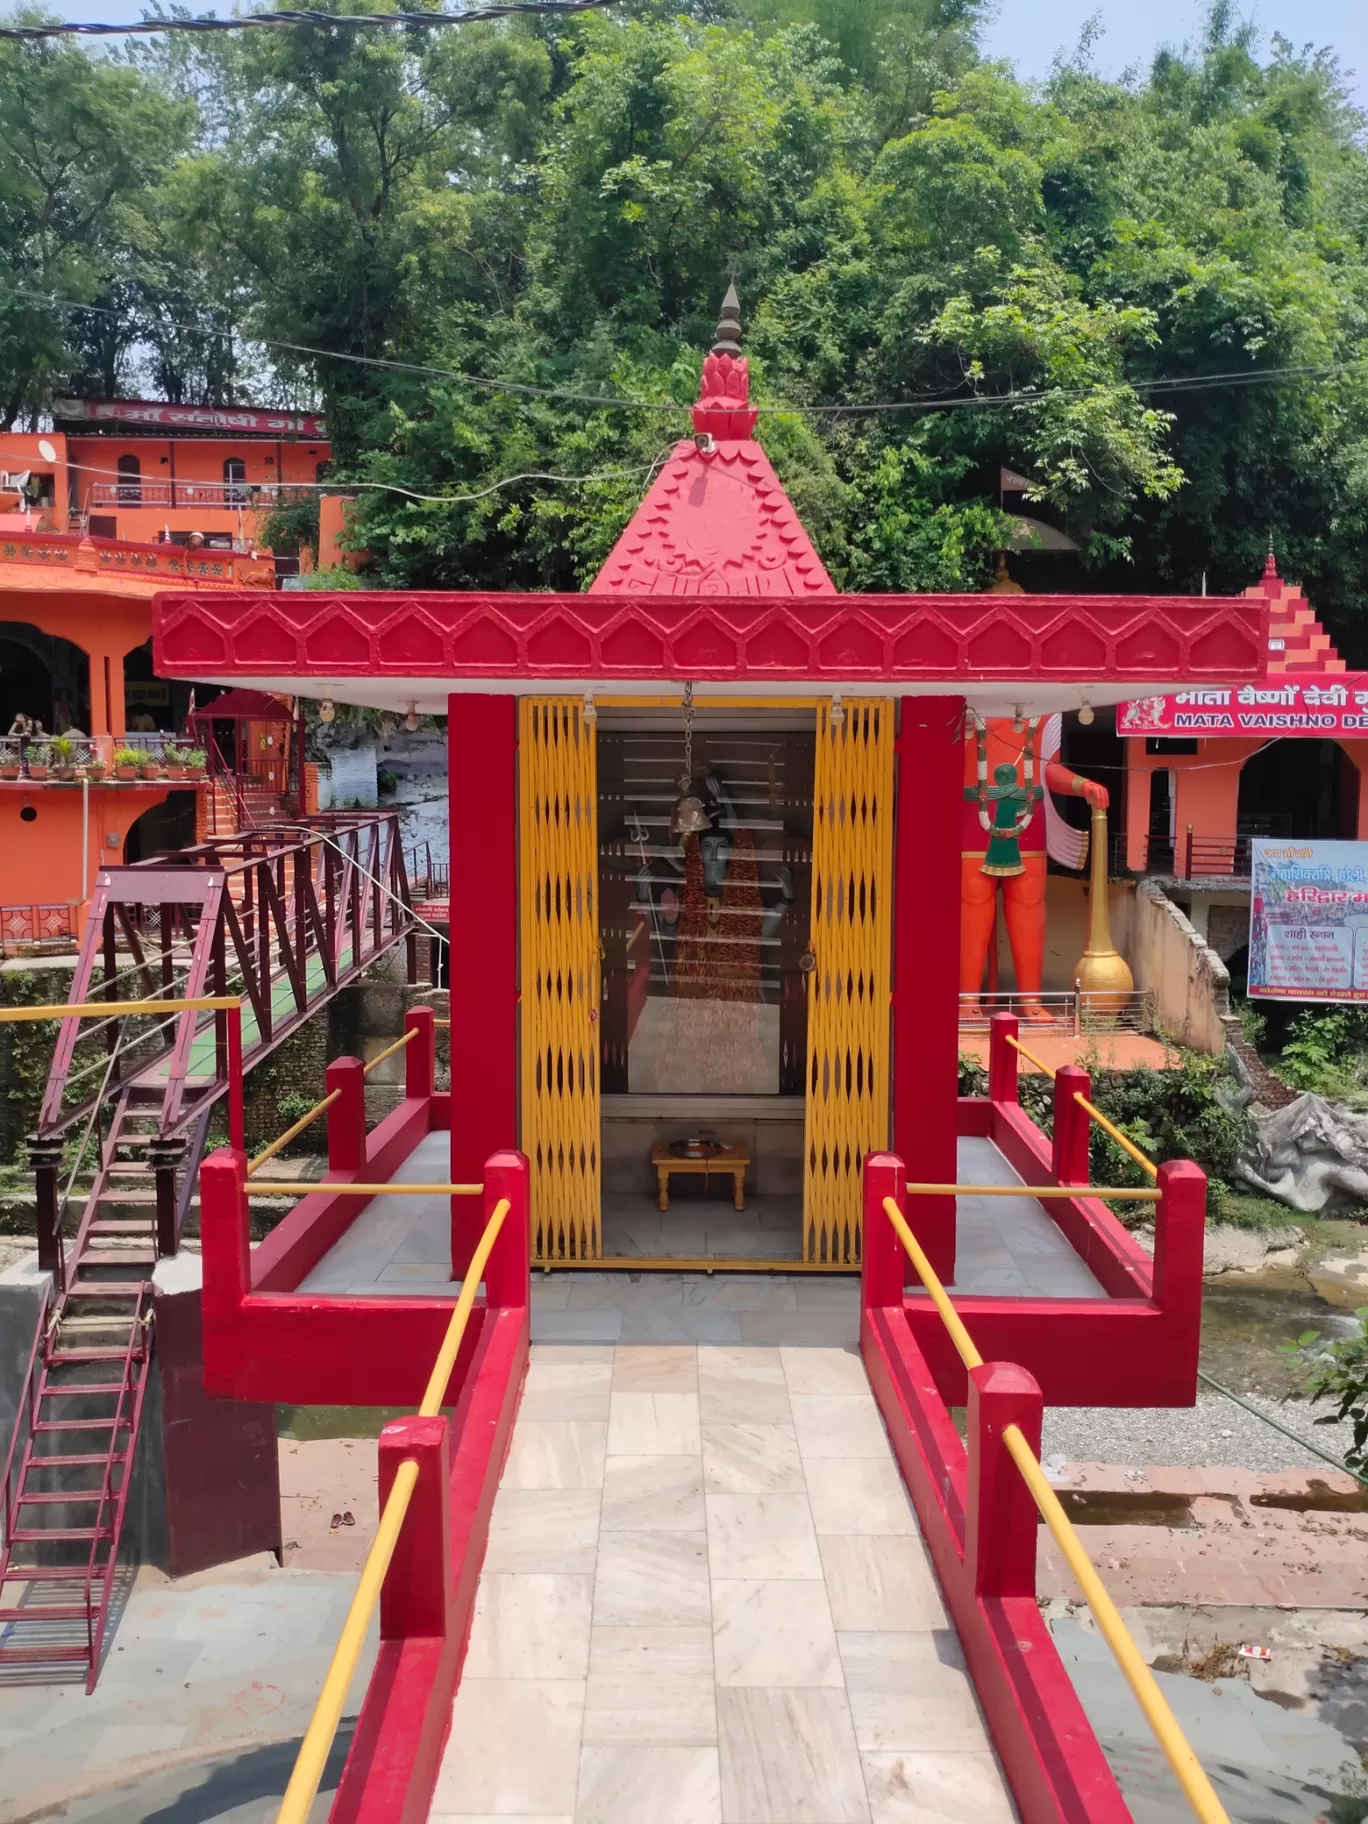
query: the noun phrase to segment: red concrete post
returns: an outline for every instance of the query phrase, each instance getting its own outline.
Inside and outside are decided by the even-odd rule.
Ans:
[[[893,1153],[879,1153],[866,1156],[863,1171],[863,1215],[861,1272],[861,1309],[902,1305],[908,1267],[907,1254],[883,1207],[885,1198],[891,1197],[901,1211],[905,1209],[907,1172],[903,1160]]]
[[[405,1048],[405,1099],[430,1099],[435,1089],[435,1017],[431,1007],[420,1007],[407,1011],[404,1023],[405,1032],[414,1031],[418,1034]]]
[[[366,1147],[365,1086],[364,1068],[360,1059],[341,1058],[327,1065],[325,1080],[327,1092],[341,1091],[339,1100],[331,1105],[327,1114],[328,1170],[335,1173],[359,1174],[364,1168]]]
[[[902,697],[895,760],[897,813],[894,856],[892,1047],[893,1058],[892,1143],[908,1164],[908,1177],[922,1181],[951,1183],[957,1181],[958,1093],[958,984],[964,752],[964,703],[960,697]],[[937,1272],[949,1282],[954,1274],[955,1206],[953,1198],[918,1199],[919,1234]]]
[[[1052,1176],[1057,1184],[1087,1184],[1090,1180],[1090,1154],[1091,1118],[1075,1099],[1076,1095],[1090,1096],[1091,1084],[1089,1074],[1077,1065],[1064,1065],[1056,1071],[1053,1087]]]
[[[1034,1597],[1038,1530],[1036,1504],[1001,1438],[1006,1427],[1015,1423],[1038,1458],[1040,1453],[1043,1401],[1038,1383],[1024,1368],[1012,1363],[994,1362],[969,1369],[967,1419],[968,1467],[965,1560],[978,1596]]]
[[[1170,1321],[1165,1328],[1166,1363],[1182,1396],[1195,1399],[1201,1329],[1204,1240],[1208,1178],[1193,1161],[1179,1160],[1159,1165],[1157,1187],[1162,1195],[1155,1208],[1155,1248],[1153,1272],[1153,1299]]]
[[[201,1299],[204,1387],[209,1395],[234,1392],[233,1376],[240,1367],[239,1319],[243,1303],[251,1287],[251,1260],[245,1157],[229,1148],[219,1148],[203,1160],[198,1178],[201,1210],[202,1289]]]
[[[382,1639],[444,1638],[447,1631],[452,1590],[449,1509],[450,1465],[449,1420],[444,1417],[427,1418],[404,1416],[385,1425],[379,1439],[379,1504],[382,1512],[400,1464],[408,1459],[418,1463],[418,1477],[382,1588],[380,1604],[380,1630]]]
[[[511,1205],[484,1271],[486,1303],[490,1308],[526,1309],[530,1300],[530,1166],[524,1154],[508,1151],[494,1154],[485,1162],[483,1178],[484,1190],[479,1203],[481,1226],[487,1226],[497,1202],[506,1197]],[[470,1205],[477,1200],[468,1198],[457,1200]]]
[[[451,852],[449,977],[451,1030],[451,1175],[454,1182],[479,1182],[489,1153],[518,1145],[518,982],[517,967],[518,905],[517,700],[511,695],[456,694],[449,696],[448,734]]]
[[[988,1097],[994,1105],[1015,1105],[1018,1101],[1018,1053],[1007,1041],[1019,1037],[1019,1021],[1016,1015],[1003,1012],[990,1016],[989,1027]]]

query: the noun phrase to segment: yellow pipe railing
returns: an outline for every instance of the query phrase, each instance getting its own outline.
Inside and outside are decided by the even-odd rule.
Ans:
[[[1159,1169],[1146,1154],[1108,1119],[1080,1092],[1075,1092],[1074,1101],[1153,1179],[1157,1179]]]
[[[1146,1202],[1158,1202],[1162,1194],[1158,1189],[1138,1187],[1103,1187],[1087,1185],[986,1185],[935,1183],[908,1183],[905,1188],[908,1195],[944,1195],[1025,1196],[1037,1198],[1077,1198],[1084,1197]]]
[[[1046,1063],[1009,1033],[1005,1036],[1008,1044],[1037,1069],[1051,1080],[1055,1075],[1055,1071]]]
[[[246,1169],[246,1176],[250,1178],[260,1167],[277,1154],[293,1139],[304,1131],[342,1095],[342,1089],[335,1089],[312,1107],[309,1111],[250,1160]]]
[[[1003,1428],[1002,1439],[1084,1595],[1099,1627],[1197,1819],[1203,1824],[1229,1824],[1229,1818],[1090,1559],[1025,1436],[1014,1423]],[[966,1368],[980,1367],[984,1360],[892,1196],[882,1206],[934,1304]]]
[[[323,1193],[360,1196],[404,1195],[473,1196],[482,1193],[483,1184],[456,1183],[434,1184],[338,1182],[319,1180],[315,1181],[271,1181],[257,1189],[256,1195],[286,1195],[303,1196]]]
[[[1106,1117],[1080,1091],[1076,1091],[1072,1099],[1152,1178],[1157,1178],[1157,1167],[1147,1155]],[[1004,1035],[1008,1044],[1038,1069],[1053,1080],[1057,1073],[1024,1046],[1014,1036]]]
[[[407,1046],[418,1035],[419,1027],[410,1029],[379,1054],[363,1065],[363,1075],[367,1076],[380,1065]]]
[[[277,1824],[306,1824],[320,1785],[367,1632],[419,1476],[418,1462],[405,1458],[399,1465],[339,1639],[277,1817]],[[422,1417],[437,1417],[488,1259],[511,1207],[508,1199],[498,1201],[473,1256],[417,1414]]]
[[[0,1023],[55,1021],[73,1017],[117,1016],[174,1012],[229,1010],[241,1007],[241,996],[203,996],[183,998],[134,1001],[105,1001],[88,1003],[31,1005],[0,1008]]]

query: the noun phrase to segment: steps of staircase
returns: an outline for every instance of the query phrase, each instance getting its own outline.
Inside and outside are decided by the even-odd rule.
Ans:
[[[87,1621],[87,1611],[84,1604],[71,1603],[63,1605],[28,1605],[18,1608],[0,1610],[0,1625],[12,1622],[51,1622],[78,1621],[85,1625]]]
[[[96,1349],[76,1348],[54,1350],[49,1359],[49,1363],[56,1366],[102,1361],[119,1362],[125,1360],[126,1349]],[[98,1391],[119,1392],[119,1387],[112,1383]]]
[[[83,1504],[97,1504],[105,1499],[105,1491],[101,1488],[78,1490],[20,1492],[16,1499],[16,1506],[49,1506]]]
[[[88,1235],[112,1236],[129,1235],[144,1235],[148,1233],[149,1225],[141,1218],[113,1218],[100,1216],[91,1222],[87,1231]],[[155,1196],[144,1199],[140,1196],[138,1201],[155,1205]]]
[[[81,1299],[142,1297],[146,1289],[146,1281],[111,1281],[78,1283],[68,1286],[65,1295],[68,1300]],[[81,1319],[82,1322],[94,1322],[94,1319]],[[123,1264],[111,1261],[111,1265]]]
[[[111,1528],[106,1526],[98,1529],[92,1527],[80,1528],[47,1528],[15,1527],[11,1535],[12,1543],[81,1542],[86,1544],[99,1539],[111,1538]]]
[[[40,1663],[56,1663],[60,1662],[88,1664],[90,1656],[88,1646],[55,1646],[35,1644],[22,1646],[0,1645],[0,1664]]]
[[[77,1565],[10,1565],[5,1579],[6,1583],[37,1583],[85,1581],[97,1582],[105,1569],[104,1562],[97,1562],[93,1570],[85,1563]],[[51,1539],[56,1535],[44,1531],[38,1536],[43,1539]]]
[[[122,1381],[111,1381],[106,1382],[53,1385],[44,1387],[40,1397],[87,1397],[105,1395],[118,1395],[122,1390]],[[50,1422],[51,1429],[64,1429],[68,1427],[106,1425],[113,1423],[112,1419],[97,1419]],[[34,1428],[42,1430],[48,1422],[41,1422]]]
[[[75,1454],[52,1456],[30,1456],[29,1468],[65,1468],[103,1466],[109,1463],[119,1464],[126,1461],[127,1452],[117,1452],[112,1454],[98,1453]]]
[[[116,1418],[112,1416],[106,1418],[41,1421],[32,1426],[35,1434],[46,1434],[82,1431],[121,1429],[127,1428],[130,1422],[127,1416]]]

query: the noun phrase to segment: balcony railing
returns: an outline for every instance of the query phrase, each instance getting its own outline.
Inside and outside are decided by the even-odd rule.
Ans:
[[[1190,829],[1173,836],[1149,835],[1140,840],[1138,847],[1134,839],[1119,836],[1112,847],[1112,870],[1113,874],[1139,873],[1175,879],[1227,878],[1244,882],[1251,876],[1251,841],[1282,833],[1271,830],[1254,835],[1241,834],[1231,837],[1206,837]]]
[[[183,753],[194,745],[177,735],[160,732],[137,732],[118,737],[0,737],[0,782],[12,782],[69,784],[83,779],[120,785],[129,781],[119,779],[115,767],[115,752],[121,748],[139,753],[139,766],[156,766],[162,771],[184,768]],[[56,738],[70,742],[70,753],[55,751]],[[205,775],[194,775],[196,782]]]
[[[269,509],[284,500],[304,497],[306,491],[290,485],[271,482],[239,482],[173,481],[171,480],[96,482],[91,487],[89,499],[91,507],[161,507],[227,509]]]
[[[1077,987],[1068,991],[1050,991],[1028,996],[1013,992],[960,993],[959,1024],[961,1032],[988,1031],[990,1018],[996,1013],[1011,1013],[1037,1027],[1051,1025],[1058,1032],[1078,1037],[1093,1033],[1153,1032],[1155,1028],[1155,1003],[1151,991],[1087,991]]]

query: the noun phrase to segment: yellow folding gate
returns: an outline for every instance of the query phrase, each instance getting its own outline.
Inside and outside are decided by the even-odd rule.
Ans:
[[[531,1162],[532,1259],[541,1264],[600,1257],[599,923],[597,897],[597,770],[594,726],[585,722],[582,697],[523,698],[520,707],[521,1098],[523,1147]]]
[[[860,1260],[861,1170],[866,1153],[884,1148],[888,1141],[893,819],[893,701],[847,699],[834,717],[831,704],[819,702],[815,766],[811,948],[816,961],[809,979],[803,1221],[803,1259],[848,1266]]]

